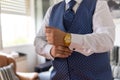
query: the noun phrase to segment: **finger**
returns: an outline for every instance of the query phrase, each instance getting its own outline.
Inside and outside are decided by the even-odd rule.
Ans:
[[[56,57],[62,58],[66,58],[70,56],[68,55],[56,54]]]
[[[48,43],[54,45],[54,42],[52,38],[47,37],[46,39]]]
[[[49,29],[57,29],[55,27],[47,26],[44,28]]]
[[[62,50],[57,50],[57,54],[65,55],[70,56],[71,54],[71,52],[61,51]]]
[[[45,34],[48,38],[49,37],[53,38],[54,36],[54,31],[52,30],[47,30],[46,28]]]
[[[52,31],[52,29],[45,29],[45,33],[51,33]]]
[[[70,51],[65,51],[57,50],[61,52],[59,52],[60,54],[71,55],[72,52]]]
[[[51,31],[54,32],[52,31],[57,31],[58,29],[54,27],[49,27],[51,26],[45,28],[45,30],[49,32]]]
[[[46,27],[45,30],[48,34],[49,33],[53,30],[55,30],[51,27]]]
[[[63,54],[66,55],[70,56],[71,54],[71,52],[68,52],[64,51]]]
[[[46,39],[48,43],[52,43],[52,39],[48,37],[46,37]]]
[[[47,33],[53,32],[56,28],[48,26],[47,27],[46,25],[45,30]]]
[[[71,52],[71,51],[68,47],[62,46],[57,46],[57,49],[63,51],[67,52]]]
[[[46,34],[46,39],[49,44],[54,44],[55,46],[55,40],[53,36],[53,34],[48,34],[50,33]]]
[[[53,34],[51,33],[45,33],[46,37],[53,37]]]

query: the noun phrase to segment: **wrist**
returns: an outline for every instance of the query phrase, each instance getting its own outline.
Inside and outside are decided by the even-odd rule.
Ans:
[[[66,33],[65,37],[64,38],[64,45],[68,47],[70,46],[71,42],[71,34],[70,33]]]

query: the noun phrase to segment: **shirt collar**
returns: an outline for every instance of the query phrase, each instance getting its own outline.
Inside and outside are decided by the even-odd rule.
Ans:
[[[66,4],[67,4],[72,0],[65,0]],[[74,0],[78,3],[79,3],[83,0]]]

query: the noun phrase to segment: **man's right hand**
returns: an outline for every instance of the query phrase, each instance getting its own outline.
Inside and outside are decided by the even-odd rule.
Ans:
[[[70,56],[72,52],[68,47],[62,46],[53,46],[50,53],[52,57],[57,58],[55,57],[60,58],[66,58]]]

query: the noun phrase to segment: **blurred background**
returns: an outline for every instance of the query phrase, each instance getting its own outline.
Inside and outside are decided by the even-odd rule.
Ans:
[[[19,57],[19,53],[25,54],[26,56],[24,60],[22,59],[19,60],[17,65],[19,66],[17,70],[19,71],[30,72],[35,70],[33,69],[37,66],[35,65],[41,64],[46,62],[46,59],[36,54],[34,49],[33,42],[36,34],[41,27],[42,22],[45,14],[48,8],[54,4],[62,0],[0,0],[0,54],[4,54],[11,55]],[[120,0],[106,0],[110,9],[111,14],[116,27],[116,30],[115,47],[117,46],[119,49],[120,45],[120,35],[119,37],[120,31]],[[117,58],[116,55],[109,56],[111,57],[115,57],[116,58],[118,62],[119,53],[117,50]],[[114,54],[116,52],[112,50],[111,50]],[[21,70],[20,66],[22,66],[22,68]],[[23,66],[21,65],[25,65]],[[113,58],[112,59],[113,61]]]

